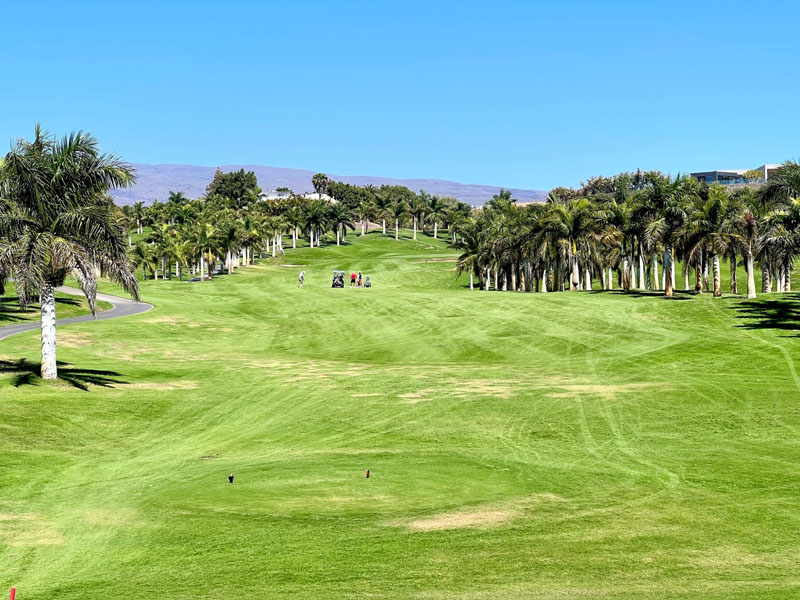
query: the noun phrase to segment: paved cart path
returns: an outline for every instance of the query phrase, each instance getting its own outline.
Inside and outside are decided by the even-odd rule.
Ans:
[[[150,304],[110,295],[98,293],[97,299],[112,304],[112,308],[102,312],[98,312],[94,320],[90,314],[64,319],[56,319],[57,326],[73,323],[95,320],[105,320],[126,317],[146,312],[154,308]],[[40,329],[40,320],[8,325],[0,327],[0,340],[25,331]],[[57,292],[80,296],[84,293],[79,289],[66,286],[58,287]]]

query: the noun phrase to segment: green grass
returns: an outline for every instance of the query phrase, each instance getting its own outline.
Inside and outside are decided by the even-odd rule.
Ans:
[[[39,320],[40,316],[40,307],[38,302],[30,303],[25,311],[20,307],[13,283],[6,285],[5,295],[0,298],[0,327],[24,321]],[[58,319],[69,318],[89,314],[89,306],[85,297],[56,293],[56,311]],[[111,308],[111,304],[101,301],[97,301],[96,308],[98,312]]]
[[[16,584],[20,599],[191,598],[792,598],[798,596],[800,436],[799,295],[777,294],[756,300],[615,293],[528,294],[469,292],[453,273],[452,251],[430,238],[398,242],[373,232],[364,238],[350,234],[347,246],[288,251],[285,257],[203,283],[145,282],[141,290],[155,310],[132,318],[62,327],[59,357],[96,383],[84,391],[67,381],[45,384],[0,373],[0,591]],[[36,334],[24,334],[0,343],[4,359],[38,361]],[[330,272],[337,268],[372,275],[374,289],[330,289]],[[280,264],[304,265],[307,275],[305,289],[297,289],[298,268]]]

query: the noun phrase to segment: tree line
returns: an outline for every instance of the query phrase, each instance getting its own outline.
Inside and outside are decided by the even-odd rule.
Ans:
[[[763,185],[728,188],[721,185],[708,185],[689,176],[669,176],[656,171],[621,173],[612,177],[594,177],[577,189],[557,188],[551,191],[545,203],[517,206],[509,192],[501,192],[468,219],[456,224],[456,247],[463,251],[458,260],[458,272],[470,274],[470,288],[488,289],[545,292],[618,287],[627,292],[633,288],[663,291],[669,297],[678,286],[676,276],[683,276],[683,289],[700,293],[708,289],[716,296],[722,296],[720,262],[727,261],[730,268],[730,293],[739,293],[735,267],[743,265],[747,276],[746,297],[756,298],[755,270],[761,268],[761,292],[790,291],[794,260],[800,250],[800,163],[786,162]],[[676,264],[682,264],[682,273],[676,273]]]
[[[263,197],[254,173],[243,170],[225,173],[218,170],[202,198],[190,199],[180,192],[171,192],[166,202],[155,201],[149,207],[140,202],[120,208],[129,228],[141,234],[148,227],[147,235],[130,249],[134,266],[141,267],[143,278],[183,278],[186,272],[203,280],[222,270],[230,272],[241,266],[252,264],[254,257],[284,254],[284,237],[288,237],[294,249],[301,237],[307,238],[309,248],[320,247],[326,235],[339,246],[350,231],[359,230],[363,236],[371,223],[379,223],[385,235],[389,226],[399,241],[399,228],[408,226],[415,240],[419,231],[429,230],[436,239],[441,229],[453,229],[453,225],[469,218],[471,206],[452,198],[414,192],[403,186],[359,186],[330,180],[323,174],[316,174],[312,179],[315,195],[289,195],[269,199]]]

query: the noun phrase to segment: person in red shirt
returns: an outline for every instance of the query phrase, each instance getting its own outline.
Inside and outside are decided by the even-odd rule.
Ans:
[[[351,286],[352,288],[355,284],[356,280],[356,275],[353,271],[351,274]]]

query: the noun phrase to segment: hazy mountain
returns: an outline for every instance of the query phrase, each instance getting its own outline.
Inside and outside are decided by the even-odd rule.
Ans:
[[[115,191],[113,195],[119,204],[131,204],[139,200],[149,204],[155,199],[165,201],[170,191],[181,191],[191,198],[200,197],[213,177],[216,167],[166,164],[159,165],[139,164],[134,163],[138,181],[136,185],[128,189]],[[444,196],[453,196],[473,205],[481,205],[499,190],[499,186],[466,184],[436,179],[401,179],[365,176],[348,176],[328,174],[331,179],[359,185],[404,185],[414,191],[424,190],[429,193]],[[265,192],[280,187],[287,187],[297,193],[314,191],[310,180],[315,171],[250,165],[226,165],[219,167],[224,171],[243,169],[256,173],[260,186]],[[544,201],[547,192],[537,190],[512,189],[513,196],[520,202]]]

